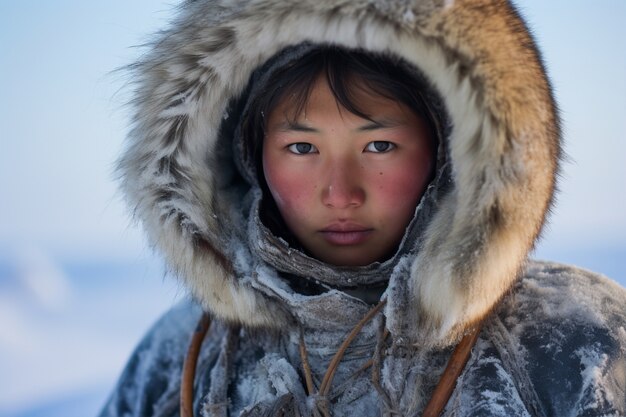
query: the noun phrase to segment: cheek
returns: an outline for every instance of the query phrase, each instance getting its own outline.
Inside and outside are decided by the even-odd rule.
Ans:
[[[316,186],[315,182],[310,175],[302,175],[302,173],[291,169],[283,164],[272,164],[270,160],[268,164],[264,164],[264,172],[265,178],[271,193],[285,221],[299,213],[307,212],[303,210],[309,205]]]
[[[413,160],[397,164],[384,170],[379,170],[374,176],[375,188],[377,192],[380,205],[386,209],[391,215],[399,215],[403,217],[412,216],[414,210],[427,185],[430,175],[432,165],[429,160],[417,161]]]

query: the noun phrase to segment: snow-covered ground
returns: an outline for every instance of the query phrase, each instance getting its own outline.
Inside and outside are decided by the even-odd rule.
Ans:
[[[0,253],[0,370],[0,417],[77,417],[96,416],[111,390],[133,348],[143,334],[162,312],[185,295],[171,278],[165,276],[158,260],[148,257],[131,261],[99,261],[59,260],[40,250],[28,249],[10,255]],[[536,257],[571,263],[602,272],[615,278],[622,286],[626,286],[626,248],[570,251],[540,247]]]
[[[0,416],[7,417],[72,417],[96,415],[118,376],[133,347],[152,322],[173,303],[183,296],[172,279],[165,279],[160,263],[153,259],[138,259],[134,262],[57,260],[39,250],[29,249],[0,263],[0,382]]]

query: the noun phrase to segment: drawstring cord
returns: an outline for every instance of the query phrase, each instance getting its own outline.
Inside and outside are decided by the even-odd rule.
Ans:
[[[445,407],[454,389],[458,378],[465,367],[480,332],[481,326],[477,326],[464,336],[454,350],[440,379],[427,405],[422,413],[422,417],[439,417]],[[211,324],[211,320],[208,314],[204,312],[195,330],[184,361],[180,395],[180,417],[193,417],[193,386],[195,378],[196,367],[202,342]],[[386,304],[386,300],[383,300],[374,307],[360,320],[341,345],[331,361],[320,386],[319,397],[326,397],[328,393],[337,368],[347,349],[366,323],[370,321]],[[304,339],[301,332],[300,337],[300,354],[305,377],[305,381],[308,395],[316,395]],[[372,380],[378,392],[384,392],[380,384],[380,365],[376,359],[371,359],[360,368],[364,370],[373,365]],[[323,415],[329,415],[328,410],[321,410]],[[385,331],[384,337],[385,339],[389,331]]]
[[[207,312],[203,313],[199,322],[196,327],[184,361],[180,395],[180,417],[193,417],[193,404],[194,384],[197,361],[199,356],[200,349],[204,338],[212,322]]]
[[[422,417],[436,417],[440,416],[448,401],[456,385],[457,380],[464,368],[469,358],[471,351],[477,340],[481,329],[481,325],[477,325],[463,337],[454,350],[440,379],[434,390],[430,400],[422,413]]]
[[[321,382],[318,395],[316,395],[313,387],[311,370],[308,361],[308,356],[302,333],[300,335],[300,353],[309,397],[315,395],[320,401],[316,402],[316,406],[313,410],[313,417],[330,417],[330,412],[328,408],[328,393],[337,368],[347,349],[359,333],[365,324],[369,322],[386,304],[386,300],[382,300],[361,319],[342,343],[333,357]],[[367,367],[372,365],[366,363]],[[367,369],[365,366],[361,369]]]
[[[302,331],[300,333],[299,346],[299,350],[305,378],[307,393],[310,396],[315,395],[315,388],[313,382],[311,369],[308,360],[308,355],[304,341],[304,337]]]
[[[376,343],[375,353],[371,361],[372,363],[371,381],[381,398],[385,406],[386,412],[385,416],[393,414],[393,409],[391,405],[391,400],[388,393],[383,388],[380,382],[381,370],[382,366],[381,363],[383,355],[382,354],[386,339],[389,335],[389,331],[386,327],[385,320],[381,320],[378,331],[377,344]]]

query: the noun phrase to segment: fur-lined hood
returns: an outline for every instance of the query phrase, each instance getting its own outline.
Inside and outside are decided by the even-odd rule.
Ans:
[[[283,49],[304,43],[329,44],[397,55],[419,69],[442,98],[450,127],[445,143],[451,184],[438,203],[423,233],[417,254],[399,263],[390,282],[386,314],[392,327],[399,307],[393,301],[393,292],[403,292],[411,307],[403,327],[412,339],[435,345],[448,345],[491,310],[513,285],[541,229],[553,195],[560,151],[558,115],[540,57],[528,30],[514,8],[505,0],[332,0],[279,1],[275,0],[188,0],[181,5],[178,16],[169,29],[159,34],[144,58],[132,67],[135,79],[134,122],[126,151],[119,162],[123,191],[136,217],[142,222],[152,244],[166,257],[167,263],[208,311],[223,320],[253,326],[279,327],[292,322],[291,310],[258,286],[260,270],[246,266],[247,232],[240,205],[245,191],[232,189],[234,167],[222,161],[231,157],[222,145],[235,133],[224,126],[226,121],[235,119],[232,103],[247,91],[251,74]]]

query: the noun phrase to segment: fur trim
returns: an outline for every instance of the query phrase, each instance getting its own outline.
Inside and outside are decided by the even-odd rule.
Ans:
[[[414,335],[437,344],[451,344],[467,327],[482,319],[512,286],[542,226],[552,198],[559,157],[559,125],[555,106],[539,55],[523,22],[509,3],[500,0],[348,1],[304,0],[300,1],[258,0],[240,2],[197,0],[185,2],[173,27],[159,35],[146,57],[132,68],[136,71],[135,116],[127,150],[119,162],[123,190],[153,243],[204,306],[218,317],[255,326],[279,326],[290,320],[288,313],[233,274],[232,255],[223,248],[230,233],[230,209],[217,190],[222,172],[215,161],[219,130],[230,99],[241,95],[253,70],[284,48],[304,42],[333,44],[399,55],[419,68],[441,94],[453,125],[448,143],[454,186],[441,203],[428,228],[422,249],[412,265],[408,286],[414,298]]]

